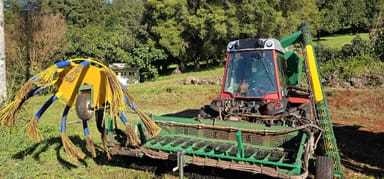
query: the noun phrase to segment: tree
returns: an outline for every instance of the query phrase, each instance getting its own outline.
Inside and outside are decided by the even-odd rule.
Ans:
[[[3,5],[4,5],[2,0],[0,3],[0,102],[2,102],[6,99],[7,95],[7,88],[6,71],[6,67],[5,50],[4,31],[4,26]]]
[[[280,37],[285,36],[297,31],[299,29],[297,29],[302,23],[306,22],[310,24],[312,30],[316,30],[319,29],[321,16],[320,18],[320,13],[316,4],[315,0],[282,0],[279,4],[280,9],[283,17],[283,21],[279,23],[281,23],[282,24],[280,29]]]
[[[34,14],[30,17],[31,19],[32,34],[30,41],[29,51],[30,57],[30,65],[38,70],[34,71],[35,72],[40,71],[51,64],[55,61],[62,59],[68,44],[65,39],[66,30],[67,32],[65,21],[61,14],[52,14],[48,11],[44,11],[39,13]]]
[[[345,17],[347,15],[347,11],[344,5],[344,0],[336,0],[332,1],[322,0],[317,0],[317,5],[319,9],[321,16],[321,30],[322,30],[329,33],[333,33],[341,29],[344,29],[344,24],[341,23],[341,17]]]
[[[110,13],[107,17],[105,23],[106,31],[121,31],[123,34],[122,38],[124,38],[124,43],[122,48],[128,51],[132,51],[132,49],[146,43],[148,35],[145,22],[144,23],[145,7],[145,1],[129,0],[114,0],[112,3]]]
[[[159,74],[158,75],[158,70],[154,64],[158,64],[163,62],[167,57],[167,55],[161,50],[154,48],[153,48],[146,46],[141,46],[133,49],[132,58],[128,61],[126,62],[131,66],[133,66],[140,69],[140,78],[142,81],[147,80],[153,80],[157,78]]]
[[[43,6],[48,8],[54,13],[60,13],[64,16],[66,21],[68,25],[72,25],[78,27],[84,27],[91,23],[98,24],[103,24],[106,19],[106,15],[110,14],[110,4],[108,0],[40,0],[42,5]]]
[[[367,26],[368,21],[366,13],[366,6],[365,1],[367,0],[349,0],[345,2],[344,1],[344,6],[346,9],[346,14],[343,14],[345,15],[341,17],[342,22],[340,23],[344,24],[344,28],[349,29],[354,33],[356,33],[362,30],[363,30],[363,28]]]
[[[63,58],[63,55],[66,49],[66,42],[64,38],[65,37],[66,29],[65,21],[60,14],[53,14],[46,10],[43,10],[35,4],[27,4],[22,12],[18,7],[14,10],[10,10],[7,13],[7,22],[5,36],[7,40],[7,46],[6,51],[8,64],[7,67],[8,80],[10,83],[11,92],[16,89],[35,74],[51,64],[55,61]]]
[[[183,66],[192,63],[197,71],[200,67],[200,63],[205,60],[208,65],[210,59],[223,59],[225,53],[223,53],[228,41],[239,38],[262,37],[274,36],[279,34],[282,20],[281,12],[279,12],[277,8],[279,1],[237,1],[233,0],[223,1],[215,1],[199,0],[201,1],[187,0],[180,1],[174,0],[167,0],[161,1],[149,0],[147,8],[148,15],[145,17],[149,24],[150,38],[149,45],[164,49],[172,61],[167,63],[178,63],[183,71]]]
[[[184,0],[164,0],[166,1],[148,0],[147,11],[149,14],[146,15],[146,20],[150,26],[149,30],[151,37],[148,42],[152,47],[163,49],[173,59],[178,58],[182,65],[186,64],[185,55],[187,44],[182,35],[184,29],[185,19],[188,17],[186,5],[185,7],[186,1]]]

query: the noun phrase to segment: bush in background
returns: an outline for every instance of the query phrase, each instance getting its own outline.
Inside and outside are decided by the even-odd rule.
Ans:
[[[372,43],[372,46],[375,53],[381,60],[382,61],[384,61],[384,26],[380,28],[373,31],[372,32],[370,35]]]

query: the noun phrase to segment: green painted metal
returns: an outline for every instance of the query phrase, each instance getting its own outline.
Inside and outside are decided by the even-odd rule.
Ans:
[[[299,148],[298,152],[298,156],[302,156],[305,150],[304,151],[305,145],[305,140],[307,139],[307,135],[304,133],[303,132],[303,136],[301,140],[300,145],[303,145]],[[303,159],[299,158],[296,158],[296,163],[302,162],[300,161]],[[295,172],[300,171],[301,167],[300,169],[298,168],[297,167]]]
[[[107,130],[108,132],[112,132],[113,130],[113,121],[108,113],[107,114]]]
[[[334,165],[334,174],[338,175],[341,179],[343,176],[341,165],[339,151],[337,145],[336,140],[333,129],[332,121],[330,117],[329,110],[329,109],[324,92],[323,86],[320,84],[322,89],[323,97],[324,97],[322,101],[315,103],[316,107],[317,119],[320,125],[324,130],[322,137],[324,146],[326,151],[325,155],[332,158],[333,162],[334,162],[333,167]],[[312,40],[312,36],[311,36],[309,27],[307,24],[302,27],[301,31],[303,32],[303,41],[304,45],[309,45],[313,46]],[[317,69],[319,73],[320,73],[320,69],[316,59]],[[317,75],[321,78],[321,74]]]
[[[269,161],[270,153],[262,159],[256,159],[255,154],[245,157],[244,153],[240,155],[238,150],[236,155],[229,155],[233,147],[234,148],[239,148],[236,141],[220,140],[202,138],[194,136],[182,135],[177,135],[171,134],[169,135],[162,135],[162,137],[171,137],[180,139],[184,139],[197,140],[198,142],[194,144],[184,147],[183,146],[184,143],[177,145],[173,145],[178,141],[173,141],[166,144],[161,142],[163,142],[166,140],[161,140],[157,142],[153,142],[156,138],[148,140],[144,146],[144,147],[156,150],[166,151],[170,153],[176,153],[181,150],[184,150],[186,155],[203,157],[214,158],[221,160],[224,160],[240,162],[246,162],[254,164],[260,164],[264,166],[273,168],[278,167],[282,168],[280,172],[285,174],[296,175],[300,174],[301,170],[301,159],[303,152],[298,153],[296,158],[294,162],[290,163],[284,162],[284,157],[278,161]],[[207,151],[207,146],[203,146],[195,150],[194,149],[200,142],[211,143],[217,143],[230,144],[232,147],[222,153],[216,153],[214,149]],[[254,148],[266,150],[267,146],[257,146],[246,144],[244,144],[244,148],[254,147]],[[300,145],[297,151],[304,151],[305,144]],[[278,148],[269,148],[269,151],[282,150]],[[301,141],[305,141],[305,135],[301,135]]]
[[[244,158],[244,148],[242,140],[241,132],[240,130],[236,132],[237,146],[238,146],[237,151],[237,157]]]
[[[303,64],[304,60],[298,56],[295,52],[291,51],[287,51],[285,57],[287,59],[286,63],[288,68],[287,69],[286,74],[288,78],[288,84],[291,85],[295,85],[300,84],[302,76],[302,74]]]
[[[146,137],[144,130],[143,123],[141,122],[140,121],[137,125],[140,137],[140,140],[142,144],[146,143],[147,140]]]
[[[250,125],[249,122],[226,121],[223,120],[216,120],[214,125],[216,126],[231,127],[235,129],[238,128],[248,129],[259,130],[266,130],[277,131],[282,130],[291,129],[291,127],[281,126],[275,126],[267,127],[266,125],[262,124],[254,124]],[[197,118],[185,118],[166,116],[153,116],[154,120],[169,122],[173,122],[189,124],[204,125],[208,125],[213,126],[213,120],[207,120],[199,121],[195,119]]]
[[[302,33],[303,32],[300,31],[296,32],[288,36],[284,37],[280,40],[280,42],[283,48],[285,48],[297,42],[297,39],[298,41],[301,37]]]
[[[216,121],[214,125],[212,120],[205,120],[200,122],[192,118],[183,118],[164,116],[154,116],[155,120],[162,129],[158,137],[147,140],[143,147],[159,151],[164,151],[170,153],[175,153],[181,150],[185,150],[185,155],[194,156],[198,156],[204,158],[214,158],[218,160],[224,160],[238,162],[245,162],[275,169],[283,174],[294,175],[299,175],[302,171],[302,159],[307,137],[304,132],[294,131],[286,134],[272,135],[264,135],[256,140],[263,141],[258,145],[251,141],[247,140],[249,134],[249,130],[266,131],[280,131],[290,129],[290,127],[277,126],[269,127],[263,124],[253,124],[240,122],[226,121]],[[276,161],[271,154],[274,152],[281,152],[282,156]],[[223,152],[218,152],[221,146],[230,146]],[[260,152],[266,152],[267,155],[258,159]],[[298,143],[298,145],[286,145],[287,141],[294,143]],[[212,136],[206,134],[210,132],[214,132]],[[289,156],[295,156],[295,159],[289,159]],[[255,153],[248,153],[254,149]],[[224,138],[219,136],[225,136]]]

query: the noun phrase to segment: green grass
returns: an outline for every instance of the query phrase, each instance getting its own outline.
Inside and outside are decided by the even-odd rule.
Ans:
[[[358,35],[363,39],[365,40],[369,40],[369,34],[367,33],[358,33],[360,34],[353,35],[354,34],[346,35],[335,35],[323,37],[320,38],[320,44],[324,45],[330,48],[334,48],[339,49],[344,45],[347,44],[351,44],[351,41]],[[317,41],[313,41],[317,44],[319,42]]]
[[[192,109],[198,109],[211,100],[219,95],[220,89],[220,85],[183,85],[184,81],[189,77],[195,77],[201,79],[213,79],[220,80],[223,73],[223,68],[215,68],[215,69],[204,71],[187,73],[171,76],[165,76],[161,77],[156,81],[143,83],[132,85],[128,87],[131,92],[135,97],[139,106],[140,107],[149,112],[156,114],[174,113],[178,111]]]

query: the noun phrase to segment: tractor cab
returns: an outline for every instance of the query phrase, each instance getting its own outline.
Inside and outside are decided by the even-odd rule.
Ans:
[[[284,50],[281,46],[278,40],[270,38],[271,39],[244,39],[233,41],[228,44],[227,51],[226,65],[224,78],[224,82],[222,87],[221,98],[240,98],[255,99],[267,101],[282,99],[286,94],[285,92],[286,82],[284,74]]]
[[[229,42],[227,47],[226,58],[226,63],[220,97],[213,100],[210,105],[205,105],[200,112],[200,116],[204,118],[221,118],[224,120],[240,120],[265,122],[264,118],[283,114],[290,107],[295,107],[295,112],[308,114],[308,109],[301,110],[299,106],[310,101],[308,97],[298,99],[297,95],[292,95],[292,84],[298,83],[300,74],[296,73],[302,67],[291,62],[299,62],[299,58],[297,55],[289,53],[288,57],[280,42],[273,38],[253,38],[251,39],[242,39]],[[287,68],[287,63],[290,63],[291,70]],[[296,71],[291,69],[298,69]]]

